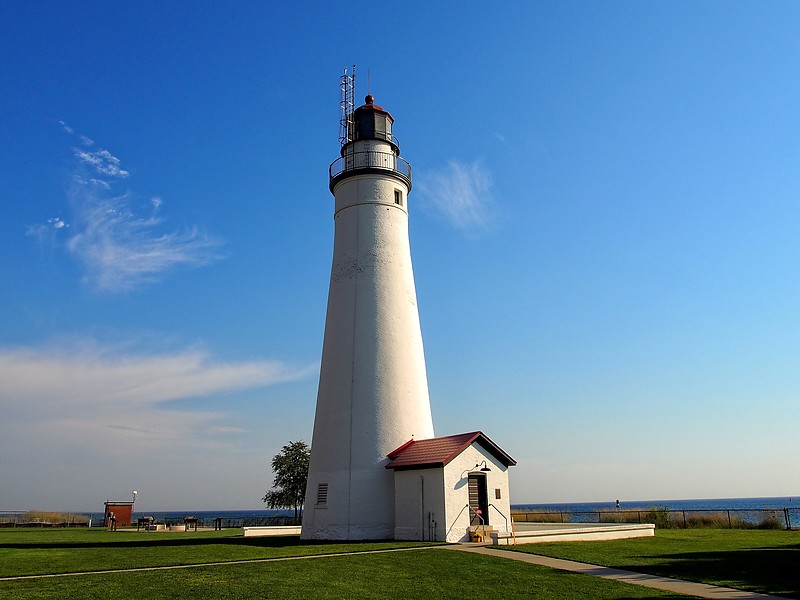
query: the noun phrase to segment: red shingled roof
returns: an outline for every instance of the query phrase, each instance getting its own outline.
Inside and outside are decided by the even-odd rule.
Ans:
[[[481,432],[479,431],[450,436],[418,440],[413,439],[388,454],[390,461],[385,468],[398,470],[403,469],[422,468],[444,466],[474,442],[476,442],[506,466],[516,465],[516,461],[507,454]]]

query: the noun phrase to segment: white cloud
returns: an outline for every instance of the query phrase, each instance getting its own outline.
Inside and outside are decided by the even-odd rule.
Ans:
[[[47,219],[46,223],[42,223],[26,227],[26,235],[34,237],[40,245],[55,245],[55,237],[58,230],[68,228],[69,224],[64,221],[58,216]]]
[[[13,433],[17,444],[36,443],[45,439],[53,448],[76,443],[99,450],[110,445],[122,452],[134,452],[145,444],[149,451],[166,446],[174,449],[219,444],[218,437],[234,435],[242,429],[226,412],[170,408],[164,403],[240,390],[254,389],[282,382],[306,378],[315,371],[315,367],[294,368],[280,362],[258,361],[229,362],[219,361],[205,352],[192,349],[160,353],[120,353],[113,349],[89,342],[49,349],[31,348],[0,348],[0,406],[5,416],[0,422],[0,439],[8,439]],[[16,448],[23,454],[26,448]]]
[[[81,162],[95,170],[98,174],[121,178],[125,178],[129,176],[129,172],[121,168],[121,161],[115,156],[105,149],[101,149],[93,152],[84,151],[77,148],[73,148],[73,153]]]
[[[457,161],[449,161],[446,167],[435,171],[429,172],[418,178],[418,190],[424,205],[442,217],[453,227],[462,231],[475,234],[486,230],[494,223],[494,200],[492,196],[492,181],[489,173],[479,162],[465,163]]]
[[[85,281],[96,290],[106,292],[124,292],[157,281],[170,271],[180,268],[194,268],[207,265],[220,259],[219,248],[222,242],[206,234],[194,225],[178,231],[167,229],[162,218],[156,216],[164,204],[160,196],[152,196],[146,211],[150,214],[142,215],[136,204],[143,204],[132,191],[115,192],[114,187],[129,177],[130,172],[122,167],[122,161],[106,149],[100,148],[87,136],[77,133],[61,120],[62,130],[78,139],[83,146],[92,150],[73,147],[72,152],[76,160],[72,175],[72,185],[68,194],[72,211],[70,233],[64,244],[69,253],[81,263],[85,271]],[[51,219],[48,223],[29,226],[25,232],[41,243],[57,248],[54,230],[70,227],[61,219],[55,222]]]
[[[195,227],[178,232],[163,232],[163,220],[154,216],[139,217],[131,207],[131,194],[113,197],[77,183],[71,193],[74,212],[74,235],[67,241],[67,249],[85,266],[88,282],[98,290],[109,292],[124,292],[156,280],[166,272],[181,267],[196,267],[209,264],[219,259],[219,241],[205,234]]]

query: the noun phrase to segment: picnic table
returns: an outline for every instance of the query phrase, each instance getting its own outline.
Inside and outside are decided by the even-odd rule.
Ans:
[[[189,531],[193,529],[196,533],[199,519],[194,516],[186,516],[184,519],[184,523],[185,531]]]

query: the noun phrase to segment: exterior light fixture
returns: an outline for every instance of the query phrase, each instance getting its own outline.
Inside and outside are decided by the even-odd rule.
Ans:
[[[491,472],[491,470],[488,466],[485,460],[480,463],[476,463],[472,469],[467,469],[461,473],[461,478],[463,478],[470,473],[474,473],[478,471],[485,473]]]

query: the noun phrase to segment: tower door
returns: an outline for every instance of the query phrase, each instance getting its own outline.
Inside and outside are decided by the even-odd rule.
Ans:
[[[482,473],[473,473],[468,475],[469,509],[470,507],[470,525],[489,525],[489,519],[487,485],[486,476]]]

